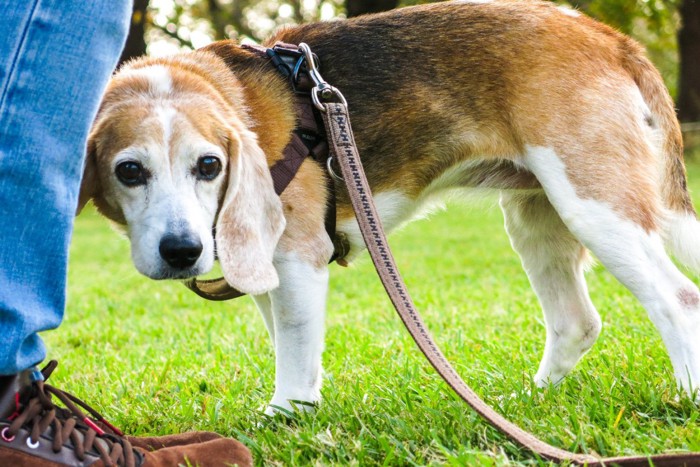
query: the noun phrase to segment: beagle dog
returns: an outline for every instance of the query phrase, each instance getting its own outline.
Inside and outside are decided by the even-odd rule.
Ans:
[[[543,356],[534,380],[541,386],[560,381],[595,342],[602,322],[588,295],[584,275],[589,251],[640,300],[661,334],[670,356],[678,384],[690,393],[700,387],[700,298],[698,287],[675,267],[667,251],[694,270],[700,270],[700,229],[686,185],[681,136],[672,101],[658,73],[635,41],[577,12],[540,1],[476,0],[426,4],[348,20],[310,24],[281,30],[266,44],[306,42],[320,59],[324,78],[342,91],[349,104],[356,140],[384,227],[389,231],[417,216],[426,205],[445,193],[476,188],[498,189],[508,234],[543,308],[547,333]],[[163,58],[140,58],[122,67],[110,82],[89,139],[78,209],[91,199],[99,211],[127,231],[135,268],[152,279],[185,279],[209,272],[218,257],[227,283],[254,298],[265,322],[276,351],[276,375],[271,407],[292,408],[290,401],[320,402],[328,262],[335,248],[323,224],[329,198],[326,167],[309,157],[282,194],[276,195],[268,168],[280,159],[296,125],[292,88],[266,58],[228,40],[194,51]],[[336,204],[337,229],[351,245],[345,261],[350,261],[365,248],[344,185],[337,183]]]

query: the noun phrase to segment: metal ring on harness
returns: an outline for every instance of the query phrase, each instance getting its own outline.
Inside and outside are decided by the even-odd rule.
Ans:
[[[332,164],[333,156],[329,156],[327,159],[326,165],[328,173],[332,176],[331,177],[340,182],[344,183],[344,179],[343,177],[336,174],[332,167]]]

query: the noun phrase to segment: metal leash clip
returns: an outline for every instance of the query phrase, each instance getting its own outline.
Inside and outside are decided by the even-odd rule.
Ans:
[[[331,99],[335,96],[347,107],[347,102],[341,92],[336,88],[325,81],[320,74],[312,52],[309,46],[305,43],[300,43],[298,47],[300,51],[304,54],[307,65],[307,71],[315,86],[311,91],[311,98],[316,108],[325,113],[325,109],[322,104],[321,99],[327,101]]]

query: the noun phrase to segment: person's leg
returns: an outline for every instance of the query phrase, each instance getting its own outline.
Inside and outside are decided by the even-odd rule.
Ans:
[[[189,463],[200,465],[253,465],[250,453],[241,443],[210,433],[193,433],[153,438],[124,437],[95,411],[71,396],[44,383],[57,364],[52,361],[41,373],[32,367],[45,358],[45,350],[37,332],[58,327],[64,311],[68,248],[76,208],[86,140],[102,94],[125,40],[131,11],[131,1],[99,0],[29,0],[0,3],[0,139],[0,334],[0,465],[74,465],[76,460],[107,463],[110,458],[118,465],[168,466]],[[57,410],[54,405],[59,399],[67,409]]]
[[[58,327],[63,317],[68,249],[77,202],[85,142],[103,91],[120,54],[127,34],[132,1],[96,0],[29,0],[0,3],[0,40],[4,43],[0,57],[0,328],[3,337],[0,341],[0,375],[15,374],[45,359],[45,349],[37,332]]]

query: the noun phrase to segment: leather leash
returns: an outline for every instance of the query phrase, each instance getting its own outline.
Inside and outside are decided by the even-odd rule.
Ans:
[[[340,91],[323,81],[313,65],[313,58],[307,45],[302,43],[299,48],[307,51],[307,58],[316,86],[312,91],[312,99],[322,113],[332,154],[339,163],[361,232],[378,275],[396,311],[418,347],[445,382],[466,402],[489,423],[511,439],[544,459],[558,463],[565,462],[581,465],[599,466],[610,465],[633,466],[650,466],[650,461],[657,466],[689,466],[700,465],[700,453],[663,454],[659,455],[601,458],[588,454],[573,453],[548,444],[509,421],[484,402],[460,377],[435,343],[415,306],[401,277],[392,254],[372,197],[370,188],[364,172],[351,128],[347,104]],[[334,99],[340,102],[321,102]]]
[[[348,190],[365,243],[381,281],[400,318],[423,354],[447,384],[466,402],[489,423],[511,439],[544,459],[555,462],[569,462],[574,464],[596,466],[612,465],[631,466],[649,466],[651,460],[655,466],[685,466],[700,465],[700,453],[667,454],[663,455],[603,458],[599,458],[589,454],[579,454],[560,449],[544,442],[506,419],[487,404],[463,381],[440,350],[430,335],[405,286],[388,245],[359,157],[350,125],[347,107],[344,103],[324,103],[324,118],[332,150],[339,163]]]
[[[341,93],[322,79],[316,67],[313,55],[308,45],[301,43],[298,48],[305,54],[309,74],[316,86],[311,90],[312,102],[321,111],[331,152],[340,167],[364,241],[382,283],[397,313],[420,350],[442,378],[470,407],[506,436],[543,459],[558,463],[569,463],[577,465],[602,466],[614,465],[640,467],[652,465],[661,467],[700,466],[700,453],[692,452],[643,456],[612,457],[602,458],[589,454],[573,453],[548,444],[514,424],[498,413],[480,398],[460,377],[435,343],[415,306],[401,277],[395,262],[373,200],[351,129],[347,103]]]

